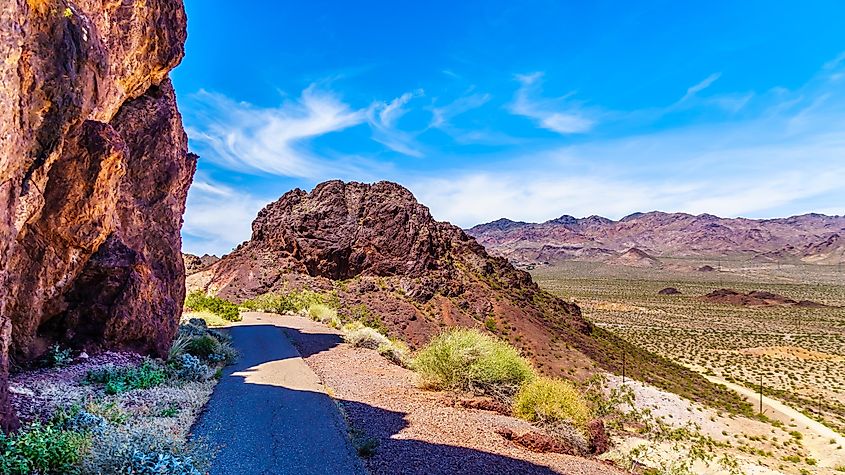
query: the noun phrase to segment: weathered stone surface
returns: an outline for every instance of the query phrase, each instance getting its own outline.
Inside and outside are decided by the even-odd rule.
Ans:
[[[143,2],[88,0],[9,0],[0,7],[0,126],[0,424],[9,429],[16,423],[8,408],[5,380],[10,352],[20,364],[38,357],[53,341],[91,350],[107,346],[162,354],[173,335],[183,292],[179,232],[186,193],[195,167],[195,158],[187,154],[187,142],[167,74],[182,59],[187,22],[181,0],[150,0]]]
[[[489,255],[482,246],[455,225],[436,221],[405,187],[387,182],[368,184],[331,181],[316,186],[310,193],[295,189],[261,211],[254,222],[252,238],[216,263],[186,278],[188,290],[204,290],[238,302],[265,292],[282,292],[303,288],[334,293],[339,300],[341,318],[377,320],[394,336],[417,348],[448,326],[474,327],[501,337],[522,350],[545,374],[583,380],[603,370],[622,372],[623,355],[627,355],[627,375],[672,391],[681,391],[681,384],[692,384],[711,392],[714,388],[704,378],[635,347],[583,318],[579,307],[539,288],[528,273],[515,269],[506,259]]]
[[[198,256],[184,252],[182,255],[186,273],[188,275],[198,272],[206,268],[220,260],[220,258],[214,255],[205,254],[202,256]]]

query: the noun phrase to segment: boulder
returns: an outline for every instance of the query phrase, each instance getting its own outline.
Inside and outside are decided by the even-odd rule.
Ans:
[[[104,2],[95,0],[7,1],[0,9],[0,52],[5,60],[0,67],[0,426],[13,429],[17,421],[9,408],[6,381],[10,353],[20,365],[38,359],[51,344],[56,343],[92,352],[106,347],[164,355],[175,332],[184,295],[180,231],[187,190],[195,170],[196,158],[190,154],[168,73],[183,59],[187,20],[181,0],[149,0],[145,2]]]

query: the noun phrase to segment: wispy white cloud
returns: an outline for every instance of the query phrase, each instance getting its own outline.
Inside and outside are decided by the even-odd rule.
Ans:
[[[424,96],[424,90],[419,89],[412,92],[405,93],[389,102],[376,102],[369,107],[366,115],[373,133],[372,138],[376,141],[394,151],[408,156],[419,157],[424,156],[420,146],[416,140],[416,133],[402,130],[398,127],[398,120],[408,112],[406,105],[415,98]]]
[[[444,128],[450,126],[450,120],[461,114],[480,107],[489,102],[492,96],[487,93],[473,93],[459,98],[445,105],[431,108],[432,117],[430,122],[429,127],[434,128]]]
[[[437,177],[419,177],[409,181],[411,188],[423,202],[429,205],[436,217],[468,226],[503,217],[532,221],[542,221],[564,214],[582,215],[601,214],[615,219],[636,211],[658,210],[737,216],[761,217],[802,213],[822,209],[842,212],[845,201],[845,130],[839,125],[845,122],[845,95],[828,71],[794,91],[782,89],[760,96],[756,115],[740,121],[700,124],[609,140],[594,140],[526,155],[516,152],[497,160],[494,166],[443,172]]]
[[[200,174],[194,181],[189,191],[182,233],[184,238],[183,249],[187,252],[201,255],[206,253],[219,255],[230,251],[237,245],[251,236],[251,224],[260,209],[270,200],[257,198],[245,190],[238,190],[214,181]]]
[[[515,94],[513,102],[509,105],[510,112],[514,114],[527,117],[535,121],[539,127],[564,135],[583,133],[592,130],[596,123],[595,119],[588,116],[587,112],[577,105],[568,101],[572,94],[556,99],[546,99],[538,97],[540,83],[542,79],[542,73],[534,73],[525,75],[516,75],[517,80],[522,84]]]
[[[311,178],[323,176],[328,170],[348,169],[351,165],[342,161],[330,161],[313,153],[309,146],[309,141],[317,137],[361,124],[366,120],[365,110],[356,110],[341,101],[332,93],[319,90],[313,85],[303,91],[299,98],[274,108],[262,108],[243,102],[236,102],[222,95],[202,90],[188,98],[186,129],[193,147],[204,158],[224,167],[243,172],[261,172],[285,176]]]
[[[682,97],[681,101],[687,100],[694,96],[699,92],[709,87],[717,80],[721,77],[721,73],[713,73],[706,78],[700,82],[688,88],[686,94]]]

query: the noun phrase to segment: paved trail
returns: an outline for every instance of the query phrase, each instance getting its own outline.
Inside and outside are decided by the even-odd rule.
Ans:
[[[215,389],[207,408],[194,429],[194,435],[204,438],[213,446],[220,448],[211,470],[210,475],[230,475],[241,474],[258,475],[363,474],[363,469],[346,436],[346,427],[334,402],[328,397],[318,379],[283,333],[282,327],[273,324],[273,316],[254,312],[244,313],[244,320],[230,329],[234,345],[242,354],[236,364],[227,368]]]

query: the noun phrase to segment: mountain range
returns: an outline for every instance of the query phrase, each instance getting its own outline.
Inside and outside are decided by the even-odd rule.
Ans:
[[[724,218],[708,214],[697,215],[654,211],[646,213],[635,213],[618,220],[595,216],[577,218],[567,215],[541,223],[532,223],[501,219],[472,227],[466,231],[492,253],[507,258],[517,264],[552,263],[569,260],[616,262],[625,265],[652,266],[654,257],[736,257],[773,262],[801,262],[833,265],[845,262],[845,216],[830,216],[814,213],[775,219]]]

